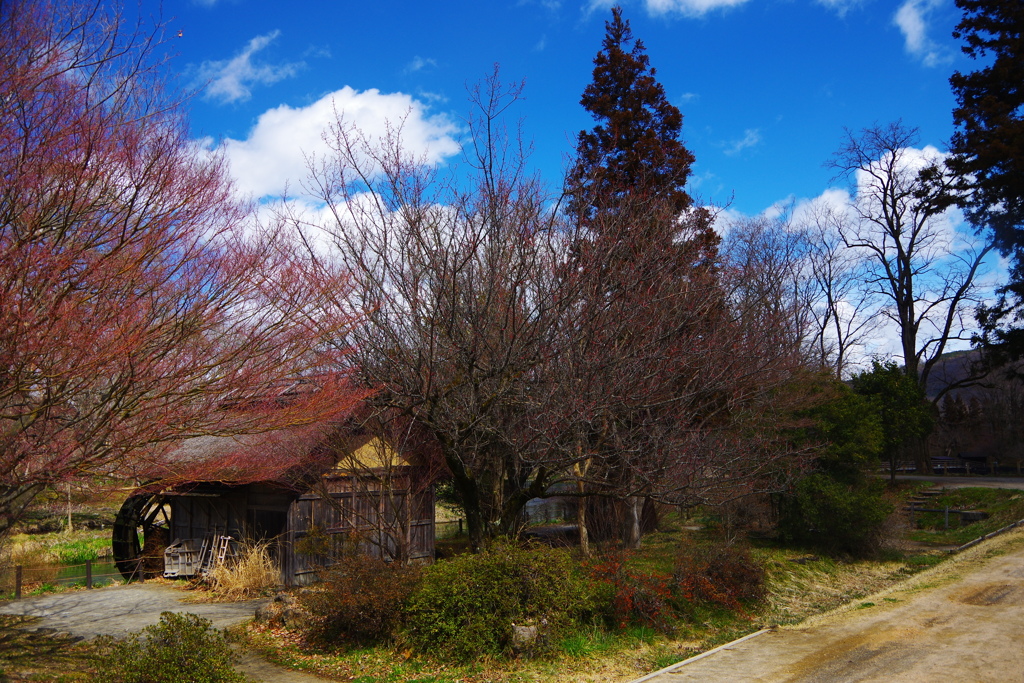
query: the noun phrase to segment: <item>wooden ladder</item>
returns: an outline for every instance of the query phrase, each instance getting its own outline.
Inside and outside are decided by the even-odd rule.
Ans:
[[[214,566],[218,566],[224,563],[225,559],[230,551],[230,543],[233,537],[227,536],[221,536],[217,538],[216,547],[216,560]]]
[[[207,575],[217,566],[223,564],[228,555],[231,553],[231,545],[232,537],[225,535],[219,536],[215,533],[207,536],[203,541],[199,557],[199,573],[203,575]]]

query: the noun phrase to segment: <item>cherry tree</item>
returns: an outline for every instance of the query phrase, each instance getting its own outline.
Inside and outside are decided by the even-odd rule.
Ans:
[[[104,3],[14,2],[0,9],[0,249],[0,536],[9,530],[38,493],[60,482],[97,475],[130,476],[161,456],[158,445],[190,435],[262,430],[324,418],[347,409],[358,396],[335,370],[342,352],[321,342],[345,331],[353,316],[334,307],[321,292],[347,286],[341,275],[323,282],[269,230],[246,229],[250,208],[236,200],[221,157],[201,149],[189,137],[180,99],[161,81],[160,27],[147,32]],[[289,391],[301,377],[304,390]]]

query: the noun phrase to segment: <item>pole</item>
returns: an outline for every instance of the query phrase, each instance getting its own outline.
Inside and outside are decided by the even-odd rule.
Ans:
[[[89,589],[93,588],[92,573],[92,561],[88,559],[85,562],[85,570],[86,588]]]
[[[15,599],[20,599],[22,596],[22,571],[23,569],[21,565],[17,565],[15,569]]]

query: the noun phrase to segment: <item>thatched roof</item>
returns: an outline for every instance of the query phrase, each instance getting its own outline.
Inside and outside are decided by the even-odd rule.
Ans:
[[[416,464],[420,458],[400,454],[389,444],[352,425],[333,422],[293,427],[260,433],[231,436],[202,436],[185,440],[165,452],[147,469],[144,478],[153,482],[152,486],[163,489],[198,483],[220,483],[233,486],[261,482],[299,490],[324,474],[374,470]]]
[[[294,488],[332,468],[338,458],[330,447],[331,437],[340,428],[336,425],[320,423],[275,430],[261,433],[227,436],[200,436],[183,441],[163,453],[145,473],[145,478],[155,480],[163,488],[189,483],[214,482],[235,485],[263,482]]]

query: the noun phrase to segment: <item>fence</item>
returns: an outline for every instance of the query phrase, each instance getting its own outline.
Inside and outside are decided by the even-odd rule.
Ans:
[[[81,584],[90,589],[96,586],[122,580],[122,576],[113,563],[108,561],[100,561],[86,560],[83,564],[63,565],[49,564],[32,566],[16,565],[0,566],[0,594],[13,595],[14,599],[20,599],[27,587],[49,584],[74,585]]]

